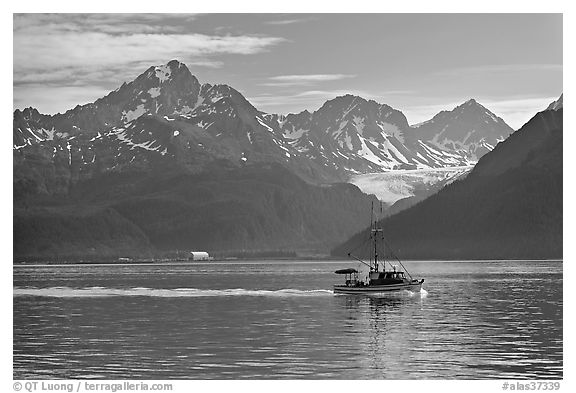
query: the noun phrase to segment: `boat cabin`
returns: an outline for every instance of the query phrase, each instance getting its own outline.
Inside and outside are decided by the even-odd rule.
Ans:
[[[369,277],[371,285],[380,285],[401,283],[406,280],[404,273],[405,272],[393,270],[395,271],[375,272],[370,272]]]

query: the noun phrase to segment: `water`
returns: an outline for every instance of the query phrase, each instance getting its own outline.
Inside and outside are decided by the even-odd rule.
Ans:
[[[490,378],[559,379],[563,377],[562,284],[562,263],[525,261],[489,262],[405,262],[413,276],[426,278],[422,293],[402,292],[375,297],[331,294],[332,284],[341,280],[333,270],[356,265],[349,262],[280,262],[262,261],[251,263],[195,263],[176,265],[118,265],[18,266],[14,268],[14,378],[191,379],[417,379],[479,379]]]

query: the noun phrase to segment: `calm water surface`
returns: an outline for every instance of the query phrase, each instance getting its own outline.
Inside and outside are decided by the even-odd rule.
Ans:
[[[425,277],[424,291],[416,294],[405,292],[378,297],[332,294],[331,287],[343,277],[333,274],[333,270],[356,265],[349,262],[280,262],[262,261],[250,263],[213,263],[170,265],[90,265],[14,267],[14,378],[191,379],[275,379],[393,379],[440,378],[444,379],[523,378],[558,379],[563,377],[562,286],[562,262],[405,262],[414,277]]]

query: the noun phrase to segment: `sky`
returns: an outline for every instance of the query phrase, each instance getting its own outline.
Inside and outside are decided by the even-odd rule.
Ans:
[[[387,104],[404,112],[410,125],[427,120],[442,110],[449,110],[473,97],[516,129],[558,97],[563,91],[562,14],[15,14],[13,21],[13,107],[20,109],[31,106],[46,114],[63,112],[80,104],[92,102],[142,73],[150,66],[164,64],[173,59],[184,62],[201,83],[226,83],[240,91],[252,104],[262,111],[283,114],[317,109],[327,100],[348,93]]]

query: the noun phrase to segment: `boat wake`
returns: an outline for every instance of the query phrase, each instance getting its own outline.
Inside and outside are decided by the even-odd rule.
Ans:
[[[218,290],[208,289],[186,288],[167,289],[139,287],[135,288],[118,288],[96,287],[75,288],[67,287],[51,287],[47,288],[13,288],[13,296],[34,296],[67,298],[90,297],[138,296],[149,297],[222,297],[245,296],[276,297],[299,297],[322,296],[330,296],[334,293],[330,290],[319,289],[309,290],[290,289],[268,290],[251,290],[239,288],[233,289],[222,289]]]
[[[427,291],[423,288],[421,288],[420,295],[421,298],[425,298],[427,297],[429,292]]]
[[[369,293],[347,294],[336,294],[339,296],[363,296],[377,298],[417,298],[415,297],[421,298],[425,298],[428,296],[428,292],[423,288],[419,291],[401,290],[396,291],[378,292]]]

